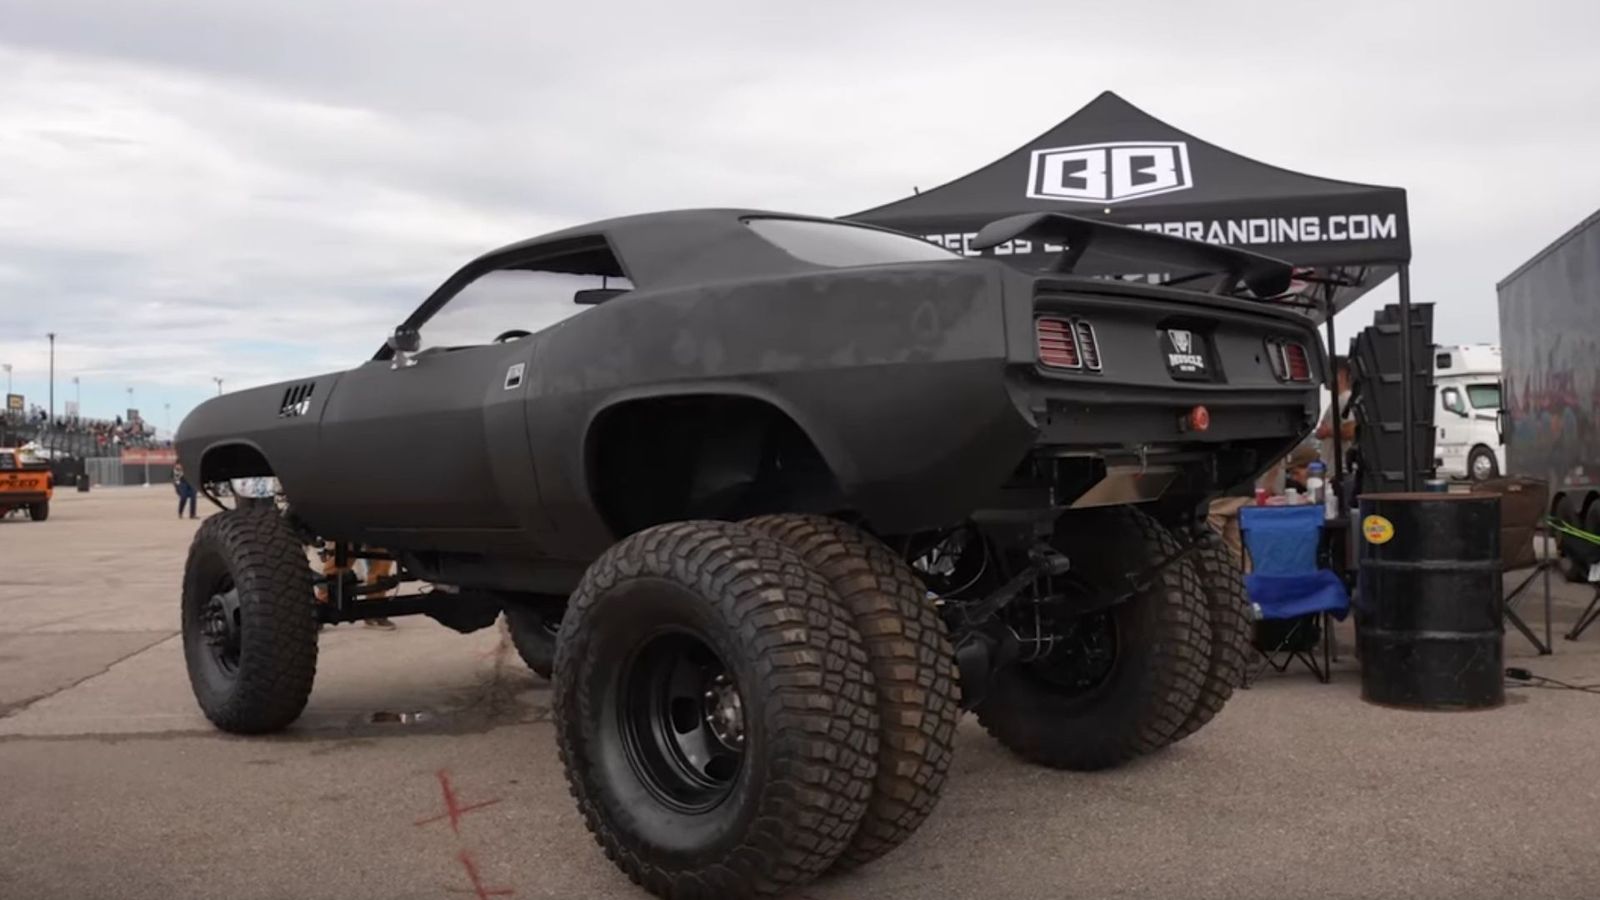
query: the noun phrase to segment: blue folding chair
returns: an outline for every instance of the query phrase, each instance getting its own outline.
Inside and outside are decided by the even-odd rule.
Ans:
[[[1331,678],[1332,618],[1343,621],[1350,607],[1347,589],[1336,573],[1318,564],[1325,510],[1319,505],[1276,507],[1248,506],[1240,510],[1239,521],[1248,569],[1244,581],[1247,595],[1257,616],[1255,646],[1263,659],[1253,674],[1257,676],[1269,665],[1282,673],[1297,659],[1325,684]],[[1314,651],[1320,639],[1323,648],[1320,663]]]

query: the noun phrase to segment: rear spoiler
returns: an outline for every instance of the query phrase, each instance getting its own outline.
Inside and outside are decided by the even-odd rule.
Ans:
[[[1065,245],[1066,249],[1050,269],[1054,272],[1071,273],[1088,250],[1114,257],[1167,264],[1183,268],[1217,273],[1224,276],[1215,293],[1231,294],[1241,283],[1259,297],[1280,296],[1290,287],[1294,268],[1285,261],[1245,250],[1059,213],[1029,213],[1004,218],[985,225],[969,245],[978,250],[987,249],[1023,236]]]

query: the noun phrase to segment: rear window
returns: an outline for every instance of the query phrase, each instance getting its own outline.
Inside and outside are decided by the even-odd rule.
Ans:
[[[763,238],[801,261],[828,267],[851,267],[908,262],[963,260],[960,255],[912,236],[836,222],[771,218],[751,218],[745,224]]]

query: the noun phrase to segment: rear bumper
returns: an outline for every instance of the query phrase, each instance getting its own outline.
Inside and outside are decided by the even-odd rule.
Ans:
[[[12,508],[44,502],[48,502],[51,498],[51,494],[47,492],[15,491],[9,492],[0,493],[0,508]]]
[[[1214,446],[1241,441],[1275,440],[1287,443],[1300,440],[1315,427],[1320,401],[1317,388],[1235,389],[1213,385],[1151,389],[1111,385],[1096,386],[1045,384],[1024,375],[1012,381],[1011,394],[1037,430],[1036,444],[1070,449],[1097,450],[1144,447]],[[1196,428],[1196,409],[1204,409],[1205,428]]]

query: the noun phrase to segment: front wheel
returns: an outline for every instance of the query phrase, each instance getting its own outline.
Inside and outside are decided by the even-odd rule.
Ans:
[[[195,534],[185,567],[182,591],[182,631],[185,659],[192,689],[205,716],[222,730],[242,734],[260,734],[284,729],[299,716],[309,698],[317,664],[317,630],[312,575],[304,548],[274,507],[228,510],[206,518]]]
[[[849,845],[867,807],[876,765],[878,725],[873,680],[859,633],[834,589],[782,543],[742,526],[702,520],[647,528],[614,546],[591,565],[568,603],[556,652],[553,709],[558,748],[579,812],[609,857],[634,881],[664,898],[772,895],[803,885],[826,870]]]
[[[552,678],[556,647],[556,642],[561,620],[559,613],[522,603],[508,603],[503,609],[512,643],[521,658],[535,674],[547,680]]]
[[[1104,770],[1161,748],[1178,735],[1198,703],[1210,666],[1211,637],[1205,592],[1190,561],[1181,559],[1151,576],[1144,588],[1112,608],[1069,620],[1060,628],[1047,657],[1004,668],[976,710],[980,723],[996,739],[1023,758],[1048,767],[1076,770]],[[1133,507],[1110,507],[1071,512],[1059,522],[1054,545],[1071,560],[1073,578],[1079,589],[1097,594],[1126,592],[1129,574],[1140,573],[1180,552],[1178,542],[1160,523]]]
[[[1498,461],[1493,451],[1486,447],[1478,446],[1471,451],[1468,463],[1468,474],[1473,482],[1484,482],[1499,476]]]

